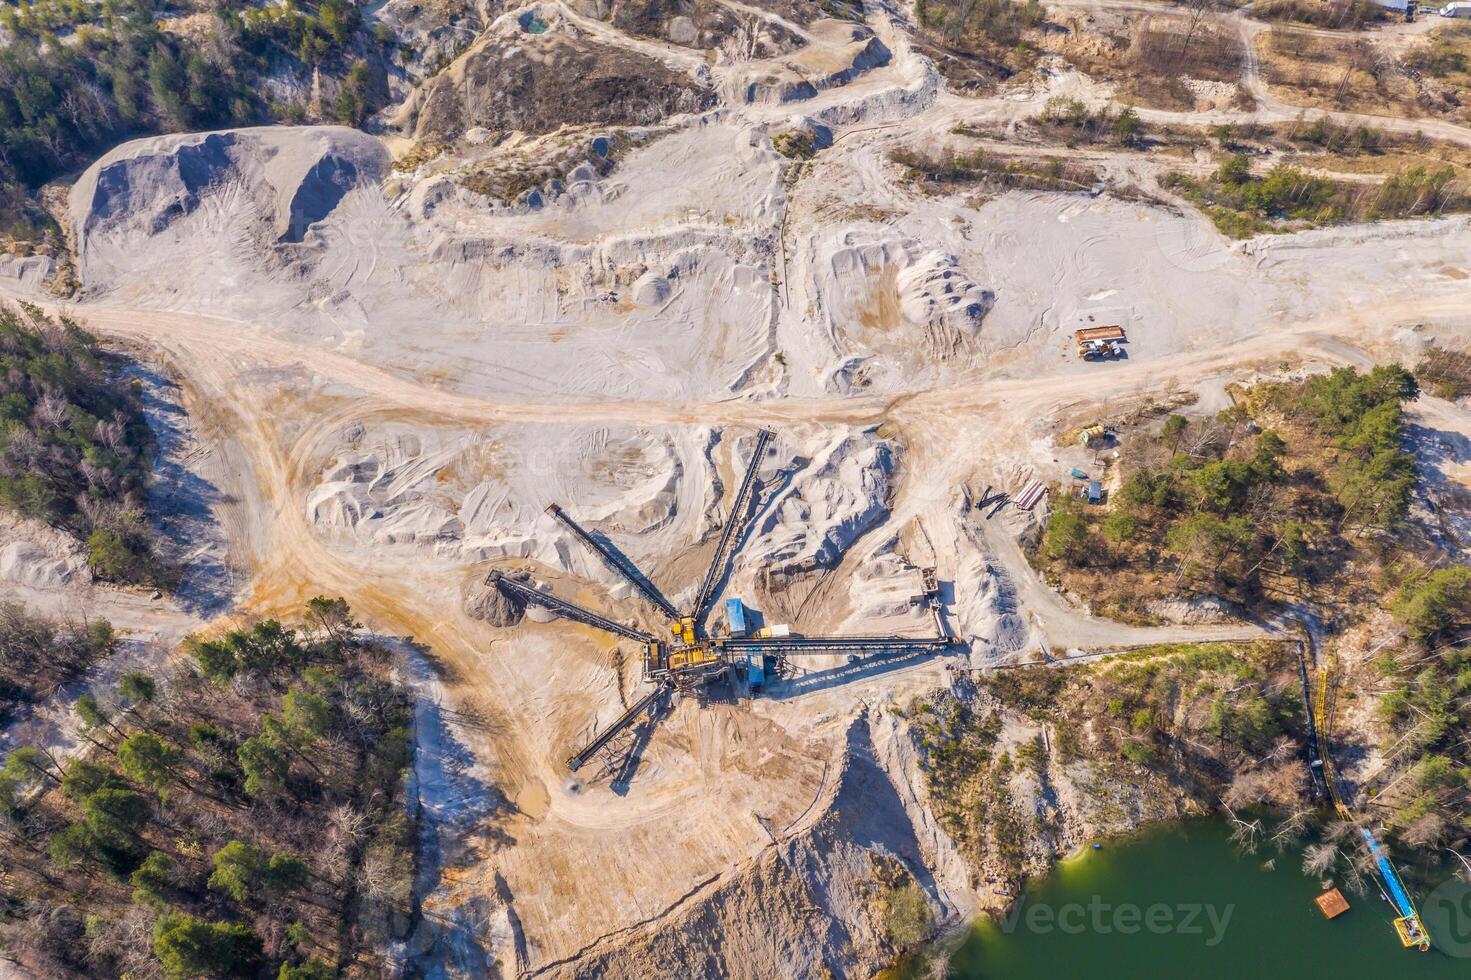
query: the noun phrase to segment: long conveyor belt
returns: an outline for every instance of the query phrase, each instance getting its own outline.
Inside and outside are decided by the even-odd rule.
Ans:
[[[601,559],[605,565],[628,582],[643,596],[673,620],[679,620],[679,614],[672,605],[638,570],[627,557],[605,546],[584,529],[554,502],[545,511],[570,531]]]
[[[523,583],[507,577],[497,570],[492,570],[486,579],[487,583],[529,604],[535,604],[551,610],[566,618],[639,642],[649,644],[657,642],[653,636],[608,619],[549,593],[543,592]]]
[[[1307,754],[1309,766],[1310,783],[1314,796],[1331,796],[1326,780],[1314,714],[1312,694],[1307,672],[1305,641],[1299,645],[1298,657],[1299,675],[1307,728]]]
[[[712,560],[693,607],[692,614],[696,621],[700,621],[711,600],[729,559],[731,550],[738,541],[738,529],[743,528],[746,522],[745,517],[756,481],[756,477],[764,457],[766,448],[775,434],[769,430],[763,429],[758,432],[755,449],[738,492],[733,502]]]
[[[632,705],[611,724],[591,740],[580,750],[567,760],[567,765],[570,771],[575,772],[610,742],[615,736],[635,722],[643,712],[655,710],[658,702],[670,692],[671,688],[669,684],[660,684],[655,689]]]
[[[864,636],[830,637],[805,636],[761,638],[749,637],[726,639],[720,643],[725,651],[766,654],[777,653],[788,656],[795,655],[844,652],[936,651],[947,648],[952,642],[944,637],[913,638],[893,636]]]

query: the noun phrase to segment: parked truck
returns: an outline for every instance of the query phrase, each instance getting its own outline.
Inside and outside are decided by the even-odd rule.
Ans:
[[[1083,328],[1075,331],[1078,356],[1085,360],[1101,360],[1122,357],[1124,353],[1121,343],[1127,342],[1126,334],[1122,327],[1114,325]]]

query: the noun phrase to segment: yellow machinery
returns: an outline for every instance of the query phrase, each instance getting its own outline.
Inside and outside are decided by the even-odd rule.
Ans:
[[[710,644],[698,644],[676,650],[669,653],[668,660],[668,670],[672,673],[678,673],[683,670],[702,667],[714,664],[722,659],[721,655],[715,651]]]
[[[1394,920],[1394,925],[1404,947],[1427,951],[1431,948],[1431,941],[1417,913],[1415,915],[1402,917]]]
[[[709,637],[702,623],[718,593],[751,520],[759,484],[758,474],[774,433],[760,429],[743,478],[728,511],[715,551],[693,604],[684,612],[677,610],[627,556],[603,537],[587,530],[555,503],[547,507],[548,514],[593,552],[601,562],[668,618],[671,639],[665,641],[635,626],[612,619],[558,596],[533,582],[530,575],[508,575],[492,568],[485,582],[523,605],[534,604],[568,619],[643,645],[643,680],[654,688],[626,709],[613,723],[596,734],[566,762],[573,773],[602,751],[628,741],[622,737],[636,729],[646,737],[676,692],[696,690],[696,686],[724,674],[745,678],[753,691],[763,687],[767,671],[777,670],[788,655],[847,654],[850,663],[864,655],[931,652],[946,649],[952,642],[940,616],[937,584],[932,571],[926,571],[924,602],[933,608],[940,636],[922,639],[897,636],[793,637],[786,625],[763,627],[757,636]],[[624,748],[618,778],[628,779],[640,753]]]

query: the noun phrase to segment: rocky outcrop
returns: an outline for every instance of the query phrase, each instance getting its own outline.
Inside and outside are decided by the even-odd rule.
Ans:
[[[406,105],[396,121],[420,139],[450,139],[475,126],[490,130],[547,133],[566,125],[646,125],[679,113],[699,112],[714,105],[715,96],[707,81],[637,50],[603,43],[566,21],[529,20],[537,31],[508,26],[504,18],[444,72],[428,82]]]
[[[390,28],[400,43],[401,62],[410,81],[419,81],[451,62],[501,12],[503,5],[499,0],[387,0],[376,12],[376,20]]]
[[[816,42],[785,56],[755,60],[735,60],[727,69],[730,98],[749,103],[775,104],[810,99],[821,91],[848,84],[864,73],[888,65],[893,53],[865,26],[844,21],[824,20],[812,26],[811,33]]]
[[[582,9],[609,21],[618,29],[632,35],[654,38],[685,47],[710,49],[718,47],[732,38],[740,38],[756,58],[791,50],[803,44],[801,38],[781,22],[801,24],[821,15],[817,5],[796,0],[758,0],[749,6],[769,10],[778,16],[770,19],[743,17],[740,11],[716,0],[597,0],[583,0]]]
[[[49,255],[20,256],[16,255],[0,255],[0,284],[14,293],[25,295],[40,293],[55,270],[57,261]]]

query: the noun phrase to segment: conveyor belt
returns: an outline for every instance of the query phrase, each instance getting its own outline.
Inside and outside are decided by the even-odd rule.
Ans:
[[[1314,715],[1312,694],[1307,672],[1305,644],[1299,644],[1299,671],[1307,728],[1307,754],[1309,765],[1310,783],[1315,796],[1322,795],[1331,796],[1326,780]]]
[[[952,641],[941,637],[913,638],[890,636],[864,636],[830,637],[806,636],[802,637],[734,638],[722,641],[722,648],[728,652],[770,654],[780,654],[784,656],[845,652],[939,651],[948,647]]]
[[[635,722],[642,713],[655,710],[658,702],[670,692],[671,688],[668,684],[660,684],[651,692],[631,706],[603,731],[599,733],[580,750],[566,761],[570,771],[575,772],[610,742],[615,736]]]
[[[701,621],[730,558],[732,549],[739,539],[738,530],[744,528],[757,474],[764,458],[766,448],[775,434],[769,430],[759,430],[754,452],[738,492],[734,499],[714,555],[693,607],[692,614],[697,623]]]
[[[603,545],[571,518],[562,508],[553,502],[545,511],[570,531],[600,558],[605,565],[628,582],[643,596],[673,620],[679,620],[679,614],[672,605],[642,574],[627,557]]]
[[[535,604],[551,610],[566,618],[642,643],[651,644],[656,642],[655,637],[608,619],[547,592],[543,592],[521,582],[508,578],[497,570],[492,570],[485,582],[529,604]]]

